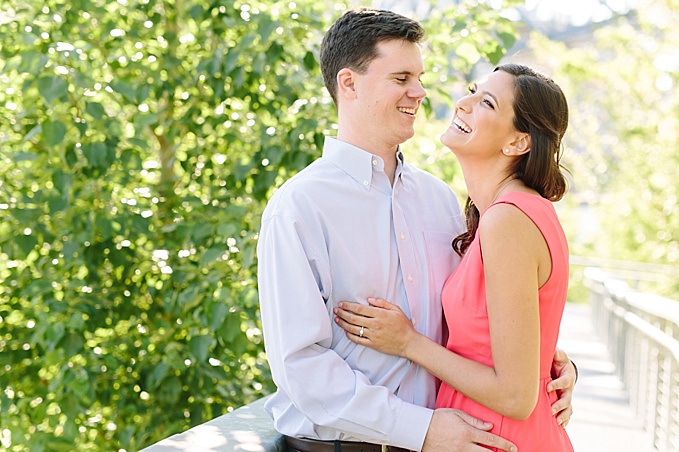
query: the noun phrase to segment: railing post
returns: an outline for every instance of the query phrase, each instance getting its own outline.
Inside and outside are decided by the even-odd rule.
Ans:
[[[656,417],[654,428],[656,442],[655,442],[657,450],[672,450],[668,448],[669,444],[667,428],[669,427],[670,403],[671,399],[671,369],[672,365],[671,358],[659,353],[658,372],[658,395]]]
[[[674,362],[671,369],[670,380],[671,381],[670,386],[671,390],[670,399],[670,405],[667,428],[668,436],[668,443],[672,451],[673,450],[679,450],[679,363]]]

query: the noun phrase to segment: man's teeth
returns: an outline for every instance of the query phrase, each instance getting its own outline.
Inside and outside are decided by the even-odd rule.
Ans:
[[[456,118],[453,121],[453,123],[457,128],[466,133],[470,133],[471,132],[471,128]]]
[[[403,112],[411,115],[415,115],[416,113],[416,109],[414,108],[410,108],[398,107],[399,112]]]

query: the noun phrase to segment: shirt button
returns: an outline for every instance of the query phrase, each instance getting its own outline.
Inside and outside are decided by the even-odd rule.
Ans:
[[[413,281],[413,279],[412,275],[409,275],[408,277],[408,281],[411,282]]]
[[[378,163],[376,159],[373,159],[372,162],[373,166],[376,166],[377,164]]]
[[[369,182],[366,180],[367,181],[363,181],[363,185],[366,186],[368,186]]]
[[[405,240],[406,239],[406,235],[403,233],[402,232],[400,236],[402,240]]]

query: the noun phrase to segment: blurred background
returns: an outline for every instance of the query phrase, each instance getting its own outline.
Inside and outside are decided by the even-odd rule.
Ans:
[[[437,139],[449,125],[451,109],[470,83],[503,61],[528,63],[552,76],[566,92],[571,110],[562,163],[570,170],[570,191],[557,207],[570,241],[572,257],[571,303],[587,302],[582,269],[596,265],[646,291],[679,301],[679,89],[679,0],[504,0],[332,2],[299,1],[17,0],[0,2],[0,422],[0,451],[135,450],[230,411],[273,391],[263,347],[258,314],[255,249],[261,211],[274,189],[320,155],[324,135],[335,133],[336,114],[321,77],[318,62],[322,33],[345,9],[362,4],[396,11],[421,21],[427,30],[424,83],[429,96],[415,137],[403,146],[407,158],[448,182],[463,200],[467,197],[460,169]]]

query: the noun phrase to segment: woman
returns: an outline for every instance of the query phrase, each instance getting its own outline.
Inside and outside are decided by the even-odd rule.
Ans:
[[[336,312],[336,320],[354,342],[388,353],[405,357],[421,365],[442,380],[436,406],[457,408],[493,424],[493,432],[513,442],[520,451],[573,451],[568,435],[552,415],[550,407],[557,397],[546,390],[567,293],[568,277],[568,247],[552,202],[561,199],[566,190],[566,182],[560,166],[561,142],[569,120],[567,102],[560,88],[551,80],[523,65],[508,64],[499,67],[489,76],[472,87],[468,95],[458,101],[451,126],[441,137],[442,143],[452,150],[460,162],[469,194],[466,209],[468,231],[453,240],[453,248],[464,257],[444,287],[441,296],[450,337],[445,348],[421,335],[399,308],[381,299],[368,299],[371,306],[342,302]]]

